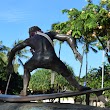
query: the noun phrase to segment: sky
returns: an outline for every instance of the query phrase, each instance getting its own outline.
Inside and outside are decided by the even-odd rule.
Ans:
[[[81,10],[87,3],[87,1],[85,0],[1,0],[0,5],[0,41],[2,41],[4,45],[8,46],[8,47],[12,48],[14,42],[18,40],[24,40],[29,36],[28,33],[28,29],[32,26],[38,25],[44,32],[51,29],[51,25],[54,23],[59,22],[63,22],[67,20],[68,19],[66,14],[62,14],[61,10],[62,11],[64,9],[68,9],[75,8],[79,10]],[[78,76],[80,68],[80,64],[79,61],[76,61],[73,54],[71,49],[70,48],[67,44],[68,43],[64,43],[62,46],[61,55],[61,60],[64,61],[72,67],[76,75]],[[95,67],[98,67],[102,65],[102,52],[97,53],[99,54],[94,54],[91,50],[88,56],[88,58],[89,62],[87,63],[89,64],[88,69]],[[85,56],[84,58],[82,70],[82,76],[85,75]],[[56,44],[55,49],[55,50],[58,56],[59,47],[59,44]],[[99,0],[93,0],[94,3],[99,3]],[[77,50],[79,50],[82,55],[82,47],[81,47]],[[20,73],[23,74],[22,68],[21,70],[20,68]]]

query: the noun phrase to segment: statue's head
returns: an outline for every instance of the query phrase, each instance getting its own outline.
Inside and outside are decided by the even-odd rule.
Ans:
[[[32,33],[33,33],[37,31],[41,31],[41,29],[37,26],[33,26],[29,28],[29,34],[31,37]]]

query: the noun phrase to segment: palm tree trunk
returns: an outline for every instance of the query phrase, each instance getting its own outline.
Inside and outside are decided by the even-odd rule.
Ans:
[[[86,51],[86,74],[84,84],[84,86],[88,85],[86,84],[87,82],[87,78],[88,66],[88,53]]]

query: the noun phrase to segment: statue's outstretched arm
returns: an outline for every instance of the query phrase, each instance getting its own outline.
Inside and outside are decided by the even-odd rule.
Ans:
[[[12,62],[17,51],[18,51],[26,47],[27,45],[28,47],[28,41],[27,43],[28,39],[27,39],[21,43],[17,44],[14,48],[12,48],[8,55],[8,65],[12,65]]]
[[[67,41],[67,42],[73,51],[73,53],[74,53],[76,58],[81,62],[82,62],[82,58],[81,54],[77,51],[76,46],[76,39],[69,35],[61,34],[56,34],[55,38],[61,41]]]

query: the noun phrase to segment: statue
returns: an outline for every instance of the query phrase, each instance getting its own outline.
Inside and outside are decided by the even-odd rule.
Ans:
[[[56,32],[51,32],[43,33],[41,29],[37,26],[32,26],[34,27],[29,28],[29,38],[28,38],[21,43],[17,44],[14,48],[13,47],[10,53],[9,53],[7,69],[8,67],[8,73],[10,74],[14,72],[13,65],[13,60],[16,53],[18,51],[28,46],[32,48],[30,49],[33,55],[24,65],[23,85],[23,89],[20,94],[21,95],[26,96],[27,94],[27,89],[30,79],[31,76],[30,73],[31,72],[35,69],[40,68],[50,69],[56,72],[61,74],[69,83],[80,91],[83,91],[91,89],[92,88],[82,86],[79,84],[73,75],[67,68],[63,62],[58,58],[54,50],[53,43],[53,39],[56,39],[62,41],[67,41],[67,42],[72,49],[74,54],[75,54],[76,57],[81,63],[82,57],[78,51],[77,50],[75,44],[75,39],[73,38],[69,35],[59,34]]]

